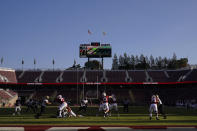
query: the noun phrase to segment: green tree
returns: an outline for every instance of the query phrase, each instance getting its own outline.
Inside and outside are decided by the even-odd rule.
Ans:
[[[135,69],[138,69],[139,67],[140,61],[138,55],[136,55],[135,58]]]
[[[160,56],[159,55],[157,63],[158,69],[161,69],[162,67],[162,57]]]
[[[175,53],[173,53],[173,55],[172,60],[176,61],[177,59],[177,57]]]
[[[155,61],[155,66],[153,67],[158,68],[159,62],[158,58],[156,56]]]
[[[133,70],[134,68],[135,70],[135,65],[136,63],[134,54],[133,56],[132,54],[130,58],[130,62]]]
[[[112,65],[112,70],[117,70],[119,65],[118,62],[118,58],[116,54],[115,53],[113,58]]]
[[[178,68],[182,68],[187,67],[188,63],[188,59],[186,58],[182,58],[178,60],[177,59]]]
[[[169,63],[168,68],[173,69],[178,69],[177,57],[175,53],[173,53],[173,56]]]
[[[125,70],[129,70],[131,67],[130,63],[129,65],[130,58],[125,52],[124,55],[124,68]]]
[[[93,69],[91,70],[99,69],[103,69],[103,68],[100,62],[96,60],[91,60],[93,61],[86,62],[84,66],[86,69]]]
[[[145,62],[146,61],[148,67],[150,68],[150,61],[147,55],[145,58]]]
[[[169,59],[168,61],[167,57],[164,57],[163,62],[164,60],[164,67],[167,68],[169,63]]]
[[[144,58],[145,58],[143,54],[141,54],[139,60],[140,58],[140,63],[143,63],[144,62]]]
[[[124,56],[123,58],[121,54],[119,57],[119,69],[124,69],[124,65],[125,67],[124,62]]]
[[[153,55],[152,57],[152,53],[149,59],[150,59],[150,67],[153,68],[151,67],[155,66],[155,61]]]

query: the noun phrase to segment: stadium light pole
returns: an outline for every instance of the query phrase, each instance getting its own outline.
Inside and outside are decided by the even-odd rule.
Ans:
[[[83,83],[83,100],[84,98],[84,81]]]
[[[102,56],[102,71],[104,68],[104,61]]]
[[[84,84],[85,80],[83,80],[83,100],[84,98]],[[87,69],[85,68],[84,67],[85,70],[84,71]]]
[[[53,58],[52,62],[53,66],[53,70],[54,72],[54,67],[55,61]]]
[[[3,65],[3,61],[4,61],[3,57],[1,57],[1,67]]]
[[[34,70],[35,72],[36,64],[36,59],[34,57]]]
[[[24,61],[22,57],[21,65],[22,63],[22,71],[23,69]]]
[[[77,69],[77,105],[78,103],[78,67]]]

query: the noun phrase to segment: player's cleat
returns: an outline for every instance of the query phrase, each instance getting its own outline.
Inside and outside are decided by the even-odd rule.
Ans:
[[[104,117],[108,117],[110,115],[108,113],[104,113]]]
[[[149,117],[150,121],[152,118],[153,117]]]
[[[85,117],[82,115],[77,115],[77,117]]]
[[[156,120],[159,120],[158,116],[157,118],[156,116]]]
[[[57,118],[62,118],[62,116],[57,116]]]

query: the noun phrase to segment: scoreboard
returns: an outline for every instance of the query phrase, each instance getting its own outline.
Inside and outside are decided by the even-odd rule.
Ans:
[[[81,44],[79,48],[79,54],[80,58],[98,58],[107,57],[111,57],[112,52],[110,44],[101,44],[98,42],[93,42],[90,44]]]

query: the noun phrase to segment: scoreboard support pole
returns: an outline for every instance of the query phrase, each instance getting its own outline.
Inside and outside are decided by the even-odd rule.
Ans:
[[[103,62],[104,64],[103,56],[102,59],[102,63],[101,61],[102,65],[102,69],[104,69],[103,64],[104,66]]]
[[[90,68],[89,65],[90,58],[88,56],[88,70]]]

